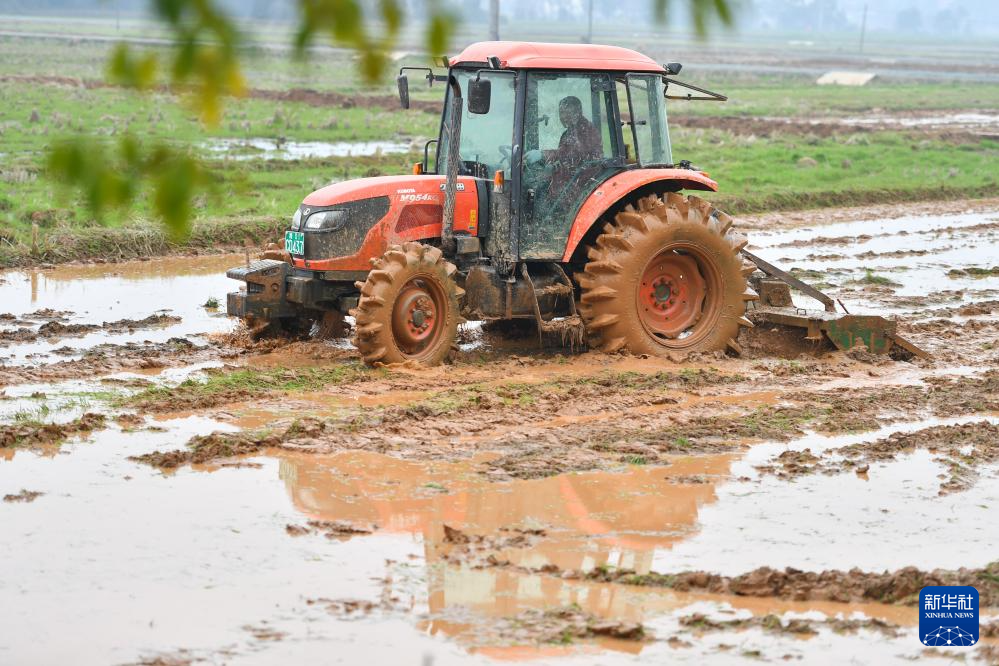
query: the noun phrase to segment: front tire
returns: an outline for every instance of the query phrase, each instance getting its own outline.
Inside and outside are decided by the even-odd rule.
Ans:
[[[454,282],[455,266],[444,259],[440,249],[413,242],[408,242],[400,246],[391,246],[381,258],[374,260],[366,281],[358,284],[361,291],[358,307],[350,313],[356,318],[356,332],[353,342],[368,365],[415,361],[429,366],[438,365],[446,359],[455,341],[459,319],[460,300],[465,292]]]
[[[672,352],[684,353],[723,350],[742,352],[737,340],[740,328],[753,326],[745,316],[747,302],[758,298],[746,282],[755,267],[739,255],[747,240],[731,230],[732,219],[702,199],[670,193],[663,198],[650,194],[616,214],[614,224],[607,224],[588,253],[589,260],[578,280],[582,289],[580,310],[592,346],[608,353],[626,349],[634,354],[666,355]]]

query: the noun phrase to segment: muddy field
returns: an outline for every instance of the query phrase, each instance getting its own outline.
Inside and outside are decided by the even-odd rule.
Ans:
[[[213,304],[235,287],[223,275],[242,255],[166,259],[0,273],[0,554],[9,575],[0,578],[0,663],[369,663],[434,664],[515,659],[577,663],[780,661],[906,663],[914,659],[995,663],[999,657],[999,534],[994,525],[999,486],[999,202],[987,201],[772,215],[742,220],[755,252],[825,289],[853,312],[885,313],[900,320],[900,332],[933,355],[932,360],[896,361],[859,351],[833,352],[797,344],[795,353],[775,356],[784,332],[758,328],[743,334],[743,357],[703,356],[677,362],[572,350],[471,323],[451,363],[438,368],[364,368],[345,340],[249,341]],[[982,593],[984,640],[970,653],[920,646],[914,600],[927,584],[973,584]]]

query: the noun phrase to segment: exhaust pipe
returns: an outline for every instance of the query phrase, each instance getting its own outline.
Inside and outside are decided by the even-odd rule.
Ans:
[[[453,254],[456,250],[456,244],[453,231],[456,193],[457,189],[458,166],[460,158],[460,133],[463,104],[460,87],[452,74],[447,80],[452,94],[451,98],[450,121],[446,127],[448,140],[447,161],[447,170],[445,184],[445,203],[442,223],[441,240],[442,248],[448,253]]]

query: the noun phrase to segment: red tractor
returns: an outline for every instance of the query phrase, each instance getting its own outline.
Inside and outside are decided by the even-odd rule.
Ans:
[[[726,350],[739,353],[739,330],[751,326],[746,305],[758,297],[748,280],[759,266],[769,278],[753,280],[768,296],[763,308],[783,323],[807,327],[814,340],[825,334],[841,348],[861,337],[872,351],[887,351],[896,339],[891,321],[875,327],[848,325],[828,306],[832,301],[743,250],[748,241],[732,229],[732,219],[699,197],[680,194],[686,190],[717,191],[717,182],[685,160],[674,161],[666,119],[666,99],[726,99],[722,96],[674,79],[680,64],[661,65],[630,49],[598,45],[488,42],[473,44],[446,62],[446,76],[425,68],[402,68],[398,80],[402,107],[409,108],[408,71],[421,70],[429,84],[445,83],[447,91],[438,140],[429,141],[412,175],[365,178],[331,185],[310,194],[295,213],[280,252],[227,273],[247,285],[228,296],[228,314],[245,319],[253,331],[319,325],[328,335],[344,329],[344,315],[355,317],[355,344],[368,364],[414,361],[436,365],[449,355],[461,320],[534,319],[541,331],[558,331],[606,352],[625,350],[638,354]],[[824,299],[827,311],[804,314],[790,306],[789,284]]]

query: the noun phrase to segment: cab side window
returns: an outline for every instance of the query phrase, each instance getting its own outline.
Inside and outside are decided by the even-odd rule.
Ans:
[[[523,222],[520,227],[522,256],[526,258],[559,258],[564,247],[564,237],[578,207],[606,177],[608,172],[621,167],[620,129],[615,110],[614,83],[609,74],[564,72],[533,72],[528,73],[524,125],[522,173],[521,183],[524,194]]]

